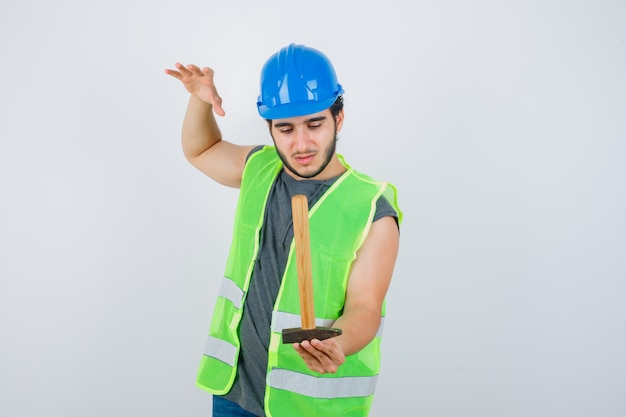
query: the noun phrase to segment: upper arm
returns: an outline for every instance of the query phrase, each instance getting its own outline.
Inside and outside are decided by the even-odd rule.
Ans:
[[[220,184],[235,188],[239,188],[241,184],[242,176],[246,161],[249,154],[255,146],[246,146],[238,145],[222,140],[221,140],[197,156],[187,158],[189,162],[198,169]]]

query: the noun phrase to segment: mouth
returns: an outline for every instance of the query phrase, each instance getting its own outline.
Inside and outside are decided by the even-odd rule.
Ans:
[[[307,165],[311,162],[315,155],[316,154],[308,154],[306,155],[300,155],[294,156],[294,159],[301,165]]]

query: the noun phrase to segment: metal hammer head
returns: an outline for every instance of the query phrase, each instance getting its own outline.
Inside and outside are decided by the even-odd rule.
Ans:
[[[282,338],[283,344],[292,343],[300,343],[305,340],[309,341],[313,339],[323,340],[338,336],[342,334],[341,329],[324,327],[316,327],[311,329],[295,328],[282,329]]]

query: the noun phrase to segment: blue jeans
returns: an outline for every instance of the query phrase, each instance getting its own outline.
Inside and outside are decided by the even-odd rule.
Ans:
[[[224,398],[219,396],[213,396],[213,417],[257,417],[256,415],[249,412],[240,407],[239,405]]]

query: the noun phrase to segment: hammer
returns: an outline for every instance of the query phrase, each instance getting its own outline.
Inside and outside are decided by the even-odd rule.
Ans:
[[[295,249],[301,314],[301,328],[288,328],[282,330],[282,340],[284,344],[291,343],[299,343],[305,340],[310,340],[315,339],[322,340],[341,335],[341,329],[324,327],[316,327],[315,321],[310,246],[308,215],[308,203],[306,195],[296,195],[292,197],[292,209]]]

